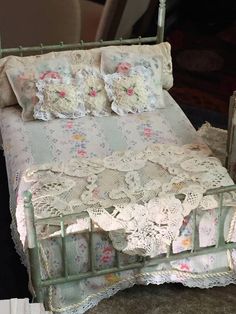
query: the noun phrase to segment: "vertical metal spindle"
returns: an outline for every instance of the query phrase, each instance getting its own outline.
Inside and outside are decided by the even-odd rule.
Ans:
[[[21,46],[19,46],[19,54],[22,58],[23,56],[23,47]]]
[[[40,47],[41,47],[40,52],[42,55],[44,52],[44,48],[43,50],[44,47],[42,43],[41,42]]]
[[[116,256],[115,254],[116,258],[116,265],[118,269],[120,269],[121,263],[121,259],[120,252],[116,250],[115,251]]]
[[[157,43],[159,43],[163,42],[164,38],[164,26],[165,22],[166,8],[166,0],[159,0],[158,18],[157,25]]]
[[[197,244],[198,240],[197,238],[198,234],[197,230],[198,231],[196,216],[197,218],[197,209],[194,209],[193,212],[193,225],[192,240],[192,247],[191,252],[193,253],[197,248]]]
[[[95,271],[95,258],[94,241],[94,225],[92,220],[90,218],[90,224],[89,241],[89,246],[90,262],[90,268],[93,274]]]
[[[169,245],[167,245],[167,250],[166,257],[169,258],[172,253],[172,243]]]
[[[224,236],[224,225],[223,209],[223,200],[224,194],[222,193],[220,193],[220,198],[218,212],[217,218],[218,218],[217,230],[216,239],[216,243],[215,247],[217,248],[225,243]]]
[[[63,51],[64,46],[64,42],[62,41],[61,40],[60,45]]]
[[[63,272],[65,277],[68,277],[68,270],[66,248],[66,243],[65,226],[63,216],[64,215],[60,215],[60,220],[61,232],[62,248],[62,260]]]
[[[142,258],[142,262],[144,268],[146,265],[146,258],[147,260],[146,256],[143,256]]]
[[[229,105],[228,124],[228,130],[227,143],[227,147],[226,151],[227,151],[226,157],[225,164],[230,175],[235,182],[234,165],[233,161],[235,157],[234,154],[234,142],[235,137],[236,117],[236,92],[234,92],[232,96],[231,95]]]

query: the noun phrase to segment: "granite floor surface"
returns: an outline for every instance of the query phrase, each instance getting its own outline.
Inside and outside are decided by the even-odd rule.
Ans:
[[[120,292],[111,298],[102,301],[94,308],[86,312],[89,314],[224,314],[236,314],[236,285],[230,285],[226,287],[217,287],[209,289],[188,288],[178,284],[167,284],[158,286],[151,285],[147,286],[134,286],[134,287]]]

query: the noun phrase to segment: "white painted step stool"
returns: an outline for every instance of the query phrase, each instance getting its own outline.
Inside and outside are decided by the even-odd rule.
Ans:
[[[3,314],[52,314],[52,312],[45,311],[43,304],[35,303],[29,303],[29,299],[19,299],[13,298],[15,299],[5,300],[0,300],[0,313]]]

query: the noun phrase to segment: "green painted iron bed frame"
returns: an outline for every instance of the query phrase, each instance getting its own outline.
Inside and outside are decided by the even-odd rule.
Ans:
[[[100,270],[95,267],[94,234],[97,232],[90,218],[90,230],[83,232],[89,235],[89,248],[90,270],[84,273],[80,273],[71,275],[68,271],[67,251],[65,225],[65,222],[68,217],[77,219],[88,217],[87,212],[66,215],[41,219],[36,219],[34,215],[34,210],[32,202],[32,194],[28,191],[25,192],[24,199],[28,240],[28,252],[29,256],[31,277],[35,295],[33,298],[39,302],[44,302],[44,294],[42,290],[46,287],[93,277],[122,271],[142,268],[142,270],[150,271],[152,268],[160,263],[167,262],[184,258],[219,252],[225,250],[236,248],[236,243],[230,243],[225,241],[224,234],[224,223],[227,212],[224,202],[224,194],[232,191],[236,191],[236,185],[229,186],[208,190],[204,195],[218,195],[220,201],[218,211],[218,222],[215,245],[203,248],[199,247],[197,216],[197,208],[193,212],[193,222],[194,224],[192,236],[192,241],[193,245],[191,250],[179,253],[173,253],[172,246],[167,247],[167,253],[155,258],[139,257],[136,263],[129,264],[121,264],[121,253],[116,250],[116,266],[109,268]],[[157,36],[144,38],[140,37],[133,39],[122,39],[109,41],[89,42],[80,42],[76,44],[65,44],[62,42],[58,45],[51,45],[45,46],[41,44],[35,47],[23,47],[3,49],[0,42],[0,57],[8,55],[18,55],[23,56],[27,54],[45,53],[51,51],[82,49],[114,45],[144,44],[159,43],[163,41],[164,37],[164,26],[166,6],[166,0],[160,0],[158,7]],[[43,279],[41,275],[40,248],[40,241],[37,236],[36,225],[45,224],[50,224],[55,223],[60,224],[61,232],[63,271],[63,276],[55,278]],[[230,134],[228,144],[228,152],[232,149],[233,136]],[[181,199],[184,195],[176,195]],[[230,168],[228,161],[228,170]]]

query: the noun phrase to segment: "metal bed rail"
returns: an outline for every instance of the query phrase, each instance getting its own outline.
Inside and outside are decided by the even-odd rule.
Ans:
[[[0,38],[0,58],[9,55],[15,55],[24,56],[24,54],[43,54],[52,51],[74,50],[77,49],[85,49],[115,45],[125,45],[142,44],[159,43],[163,42],[164,38],[164,30],[166,10],[166,0],[157,0],[158,13],[157,26],[157,31],[156,36],[150,37],[143,37],[139,36],[138,38],[125,39],[121,38],[117,40],[113,40],[105,41],[102,40],[94,42],[85,42],[82,40],[78,43],[70,44],[66,44],[62,42],[58,44],[54,45],[43,45],[42,43],[37,46],[30,47],[26,47],[20,46],[16,48],[3,48],[2,46],[1,35]]]
[[[28,248],[33,286],[35,290],[35,296],[38,303],[44,300],[42,289],[46,287],[98,276],[130,270],[139,269],[147,269],[150,271],[151,267],[156,266],[161,263],[197,256],[210,253],[215,253],[236,248],[236,243],[228,242],[224,236],[224,228],[225,218],[227,214],[227,208],[224,204],[224,194],[236,191],[236,185],[224,187],[208,190],[204,195],[215,195],[219,197],[219,206],[217,210],[218,219],[215,246],[199,247],[199,233],[197,221],[197,209],[193,209],[193,222],[192,245],[192,249],[184,252],[174,253],[171,244],[167,249],[167,253],[154,258],[144,257],[138,257],[138,260],[132,263],[126,264],[121,264],[121,252],[114,249],[116,259],[115,266],[100,270],[96,268],[94,244],[94,234],[98,231],[94,228],[94,224],[90,218],[90,230],[79,233],[82,234],[89,234],[89,257],[90,271],[74,274],[70,274],[68,270],[67,251],[66,239],[67,235],[65,229],[65,221],[69,218],[84,218],[88,217],[88,213],[86,212],[36,219],[34,215],[34,210],[32,202],[32,196],[30,192],[26,191],[24,197],[26,216],[26,220],[28,239]],[[63,275],[59,277],[43,279],[41,273],[40,241],[37,236],[36,225],[43,224],[53,224],[60,223],[61,253],[63,268]],[[183,199],[183,195],[176,195],[179,199]]]
[[[148,37],[144,37],[140,36],[137,38],[129,39],[125,39],[121,38],[117,40],[104,41],[102,40],[94,42],[85,42],[82,40],[78,43],[70,44],[66,44],[62,42],[58,44],[52,45],[46,45],[40,44],[39,46],[27,47],[20,46],[16,48],[1,48],[1,38],[0,41],[0,59],[5,55],[15,55],[23,56],[27,53],[34,54],[38,54],[36,53],[43,54],[52,51],[77,50],[76,49],[82,50],[83,49],[97,48],[114,45],[118,46],[119,45],[126,45],[141,44],[160,43],[159,36]]]

